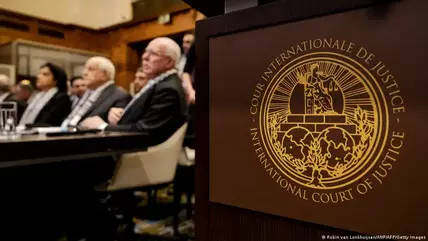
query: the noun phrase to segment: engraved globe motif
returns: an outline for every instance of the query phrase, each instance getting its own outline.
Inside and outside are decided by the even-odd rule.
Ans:
[[[384,133],[386,126],[385,117],[386,103],[378,100],[380,91],[375,79],[371,76],[368,70],[363,68],[350,58],[334,53],[315,53],[304,56],[292,61],[277,73],[268,87],[261,103],[262,107],[260,113],[261,133],[267,141],[264,143],[276,167],[287,177],[304,186],[319,189],[332,189],[342,187],[354,182],[371,168],[376,161],[372,159],[383,147],[374,145],[385,139]]]
[[[347,170],[347,166],[352,164],[352,161],[354,161],[354,148],[355,144],[354,139],[346,130],[340,128],[334,127],[330,127],[325,130],[318,135],[319,143],[321,150],[321,155],[325,160],[325,165],[320,175],[325,176],[338,177],[343,175],[345,170]]]
[[[305,160],[310,146],[314,139],[312,134],[306,128],[297,126],[290,129],[284,134],[282,141],[282,146],[284,149],[285,153],[287,153],[289,158],[300,160]]]

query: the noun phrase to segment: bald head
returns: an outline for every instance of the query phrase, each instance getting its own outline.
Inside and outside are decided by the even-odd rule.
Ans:
[[[148,45],[142,57],[142,65],[143,71],[148,77],[150,79],[154,78],[159,75],[165,72],[174,68],[178,62],[181,56],[181,51],[179,45],[173,40],[169,38],[165,37],[160,37],[151,41]]]
[[[0,92],[5,93],[5,92],[9,92],[11,88],[10,82],[9,81],[9,77],[3,74],[0,74]]]

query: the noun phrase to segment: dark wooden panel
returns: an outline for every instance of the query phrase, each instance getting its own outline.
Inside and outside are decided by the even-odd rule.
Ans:
[[[392,2],[400,0],[325,0],[321,1],[309,0],[286,0],[272,3],[231,13],[217,17],[197,22],[198,31],[202,31],[203,28],[206,32],[205,37],[213,37],[217,35],[222,35],[249,30],[257,28],[266,27],[288,22],[293,22],[306,19],[328,15],[361,8],[379,6],[373,9],[373,15],[384,13],[388,5],[385,5],[385,2]]]
[[[208,17],[218,16],[219,15],[224,14],[224,0],[212,0],[208,1],[204,0],[182,0],[203,14]]]
[[[219,204],[210,204],[210,240],[221,241],[248,241],[252,240],[257,241],[299,241],[322,240],[322,235],[348,235],[351,233],[346,231],[319,225],[279,217],[256,212],[249,211]]]
[[[24,135],[16,139],[10,140],[4,139],[0,140],[0,150],[1,156],[0,163],[0,167],[6,167],[18,165],[25,165],[35,163],[46,163],[58,161],[74,157],[69,159],[77,159],[73,156],[83,157],[87,154],[87,158],[91,156],[110,155],[121,152],[146,151],[149,141],[146,135],[139,133],[124,133],[104,132],[94,134],[72,135],[53,137],[48,137],[44,135]]]
[[[209,79],[209,39],[216,36],[226,35],[231,33],[272,26],[277,24],[295,21],[372,6],[381,6],[373,9],[374,16],[384,12],[388,5],[381,5],[386,1],[372,0],[291,0],[289,1],[281,1],[253,8],[240,11],[198,22],[196,28],[196,50],[198,58],[196,76],[197,82],[197,96],[198,100],[197,111],[197,133],[196,146],[197,152],[196,159],[196,236],[198,241],[248,241],[252,240],[256,241],[321,240],[322,234],[345,234],[349,232],[323,226],[259,213],[209,202]],[[196,7],[187,1],[191,6]]]

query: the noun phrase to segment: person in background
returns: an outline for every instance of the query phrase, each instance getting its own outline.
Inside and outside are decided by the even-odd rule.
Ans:
[[[55,64],[47,63],[42,65],[37,76],[36,87],[40,90],[25,111],[19,123],[20,127],[29,124],[34,124],[37,126],[59,126],[71,111],[71,102],[67,92],[67,76],[64,70]]]
[[[181,77],[183,81],[183,86],[186,92],[186,94],[187,100],[189,104],[195,104],[196,92],[194,88],[195,84],[195,78],[196,62],[196,58],[195,47],[193,44],[188,53],[187,61],[182,74]]]
[[[178,74],[180,77],[183,72],[186,64],[188,55],[190,50],[194,43],[195,37],[193,33],[186,33],[183,38],[182,47],[183,54],[181,56],[180,61],[179,59],[177,70],[178,68]]]
[[[92,57],[86,62],[83,74],[83,78],[86,83],[88,89],[67,118],[61,125],[63,127],[76,127],[83,120],[88,117],[97,116],[106,122],[110,108],[124,108],[132,98],[128,93],[120,89],[114,84],[115,72],[115,68],[112,62],[108,59],[104,57]]]
[[[1,103],[6,100],[7,101],[6,99],[11,96],[11,87],[9,77],[3,74],[0,74],[0,103]]]
[[[17,84],[16,87],[15,94],[18,100],[23,101],[25,101],[29,105],[34,98],[36,92],[33,86],[29,80],[23,80]]]
[[[86,82],[85,82],[81,76],[76,76],[70,79],[70,87],[71,93],[70,97],[72,104],[72,110],[76,106],[79,101],[83,96],[87,90]]]
[[[10,81],[8,76],[1,74],[0,75],[0,104],[4,102],[15,102],[17,105],[17,120],[14,121],[18,122],[19,121],[21,117],[27,106],[26,102],[22,101],[19,100],[11,91],[11,86]]]
[[[188,55],[188,59],[185,66],[184,71],[181,77],[183,80],[183,84],[186,91],[186,95],[189,106],[188,107],[188,127],[185,134],[189,137],[195,136],[195,120],[196,104],[195,106],[196,98],[196,90],[195,92],[196,82],[195,76],[196,68],[196,58],[195,45],[193,45],[190,50]],[[185,144],[189,147],[194,148],[194,138],[186,138],[190,141]]]
[[[134,91],[136,95],[147,83],[148,81],[147,75],[144,72],[142,67],[140,67],[139,69],[138,67],[136,74],[135,73],[134,86]]]

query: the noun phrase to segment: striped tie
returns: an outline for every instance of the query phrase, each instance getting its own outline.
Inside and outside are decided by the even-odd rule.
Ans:
[[[88,110],[91,106],[88,107],[90,97],[93,93],[95,91],[91,90],[88,90],[80,100],[77,104],[77,105],[66,119],[67,120],[64,120],[61,126],[62,127],[64,128],[70,126],[76,126],[78,122],[79,122],[81,117],[80,118],[78,117],[86,107]]]

